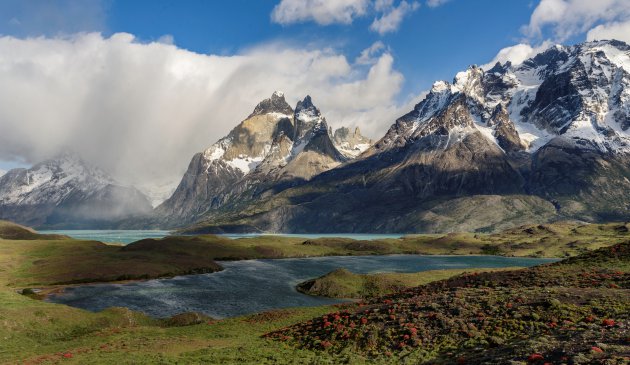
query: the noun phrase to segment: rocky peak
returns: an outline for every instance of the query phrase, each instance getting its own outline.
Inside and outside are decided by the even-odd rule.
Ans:
[[[311,138],[311,134],[318,130],[323,128],[328,133],[328,126],[325,119],[321,115],[320,111],[313,103],[311,98],[308,94],[303,100],[299,101],[296,106],[294,115],[295,127],[295,135],[294,140],[298,143]]]
[[[279,91],[275,91],[270,98],[265,99],[262,101],[255,107],[253,112],[248,117],[248,119],[254,116],[273,113],[277,113],[287,115],[293,115],[293,110],[289,104],[286,101],[283,93]]]
[[[372,140],[363,136],[360,131],[359,127],[356,127],[352,133],[350,129],[345,127],[341,127],[334,131],[333,137],[333,141],[338,150],[347,157],[353,158],[357,156],[367,149],[373,144]]]

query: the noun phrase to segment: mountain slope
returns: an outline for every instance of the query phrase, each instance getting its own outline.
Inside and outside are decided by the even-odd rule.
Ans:
[[[97,226],[114,222],[127,217],[150,213],[151,207],[146,197],[136,189],[118,184],[104,172],[88,164],[76,156],[68,153],[40,163],[29,169],[20,168],[11,170],[0,178],[0,218],[38,227],[66,227]]]
[[[279,190],[302,183],[323,172],[336,167],[348,159],[337,149],[328,133],[327,122],[309,96],[298,102],[295,110],[289,106],[281,92],[275,92],[271,97],[260,102],[249,116],[238,125],[225,137],[221,139],[205,151],[194,156],[185,175],[173,195],[156,209],[156,219],[163,225],[179,225],[183,222],[192,222],[207,214],[224,209],[226,205],[239,204],[244,201],[250,201],[263,194]]]
[[[493,230],[520,223],[525,219],[540,222],[556,219],[574,218],[592,221],[630,218],[630,181],[628,156],[630,152],[630,46],[616,40],[584,43],[569,47],[555,46],[519,65],[497,64],[488,71],[475,66],[457,74],[452,83],[437,81],[427,96],[408,113],[397,120],[383,137],[357,158],[316,176],[309,181],[245,203],[209,213],[192,230],[240,229],[291,232],[400,232],[470,230]]]

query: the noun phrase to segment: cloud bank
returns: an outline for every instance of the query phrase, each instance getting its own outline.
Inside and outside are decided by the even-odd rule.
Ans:
[[[273,9],[271,15],[272,22],[285,25],[308,22],[314,22],[320,25],[342,24],[349,25],[357,18],[363,17],[369,14],[374,14],[375,18],[368,29],[382,35],[398,30],[404,18],[411,13],[419,8],[420,4],[416,1],[401,0],[396,6],[392,0],[282,0]],[[432,0],[427,4],[432,7],[438,6],[448,0]]]
[[[395,68],[393,56],[378,45],[366,53],[365,63],[351,62],[332,49],[301,49],[279,44],[268,44],[231,56],[202,55],[160,42],[138,43],[131,34],[119,33],[106,38],[96,32],[61,38],[26,38],[0,37],[0,159],[33,163],[51,156],[61,149],[70,148],[106,170],[123,182],[145,185],[178,180],[194,153],[204,149],[224,135],[252,111],[257,102],[270,96],[274,90],[283,90],[292,105],[308,93],[333,127],[358,126],[371,137],[380,137],[396,117],[407,111],[410,105],[397,105],[395,100],[405,79]]]
[[[544,50],[554,43],[562,43],[573,37],[585,35],[586,40],[618,39],[630,43],[630,1],[624,0],[541,0],[532,13],[529,23],[520,28],[525,37],[521,43],[500,50],[493,60],[483,67],[491,66],[498,61],[503,62],[510,61],[514,64],[518,64]]]

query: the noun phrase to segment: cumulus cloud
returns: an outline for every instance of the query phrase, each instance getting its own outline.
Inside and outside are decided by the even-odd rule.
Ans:
[[[557,41],[562,42],[568,39],[572,36],[586,32],[598,24],[604,24],[619,21],[627,21],[630,17],[630,2],[626,0],[542,0],[534,10],[530,18],[529,24],[523,27],[523,32],[529,37],[541,37],[545,29],[549,28],[553,35],[553,39]]]
[[[375,19],[370,26],[370,30],[374,31],[382,35],[387,33],[397,31],[404,17],[418,9],[420,5],[416,2],[409,3],[403,0],[399,4],[398,6],[393,6],[391,1],[383,3],[389,3],[388,6],[384,4],[379,4],[384,7],[382,16]]]
[[[271,18],[273,22],[284,25],[306,22],[314,22],[320,25],[341,24],[351,24],[355,18],[361,17],[374,13],[376,16],[369,29],[382,35],[397,30],[405,17],[412,12],[419,8],[420,4],[416,1],[410,2],[403,0],[396,6],[393,0],[282,0],[272,9]],[[436,7],[438,2],[446,2],[443,0],[433,0]]]
[[[630,42],[630,2],[626,0],[541,0],[533,11],[528,24],[520,28],[525,37],[522,43],[504,48],[496,55],[492,61],[481,67],[488,68],[493,66],[497,61],[502,62],[510,61],[515,64],[522,63],[525,59],[529,58],[546,49],[554,43],[562,43],[573,37],[586,34],[586,40],[615,39]],[[542,42],[542,38],[548,38]]]
[[[396,117],[407,111],[408,105],[397,105],[396,99],[405,78],[394,68],[394,58],[384,51],[367,67],[351,63],[342,55],[331,49],[301,49],[279,44],[269,44],[253,48],[233,56],[203,55],[158,42],[138,43],[131,34],[118,33],[108,38],[96,33],[61,38],[28,38],[0,37],[0,160],[21,160],[31,163],[50,157],[61,149],[69,148],[111,173],[122,182],[141,184],[179,180],[193,154],[204,149],[223,136],[250,113],[259,101],[270,96],[274,90],[283,90],[292,105],[308,93],[333,127],[358,126],[371,137],[380,137]]]
[[[368,9],[370,2],[367,0],[282,0],[279,4],[274,7],[271,16],[272,21],[284,25],[309,21],[313,21],[321,25],[327,25],[336,23],[347,24],[351,24],[354,18],[365,15]]]
[[[601,24],[592,29],[588,31],[587,36],[587,40],[604,40],[615,39],[630,43],[630,20],[623,22],[615,22],[607,24]]]
[[[501,49],[493,59],[493,60],[481,67],[487,70],[493,67],[498,62],[503,64],[509,61],[510,62],[515,65],[520,64],[526,60],[547,49],[553,44],[548,41],[544,41],[539,46],[533,47],[529,44],[523,43]]]
[[[375,56],[380,52],[385,49],[384,43],[380,41],[375,42],[369,47],[363,50],[362,51],[355,61],[356,64],[363,65],[371,64],[375,63],[377,59]]]

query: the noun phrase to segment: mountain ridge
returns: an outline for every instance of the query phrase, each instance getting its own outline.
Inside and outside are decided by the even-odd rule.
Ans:
[[[519,65],[498,63],[488,70],[473,66],[457,74],[452,82],[437,81],[425,98],[408,113],[397,119],[384,136],[356,158],[313,177],[309,182],[276,191],[274,195],[236,204],[210,213],[189,231],[221,231],[227,229],[281,232],[421,232],[461,230],[490,230],[512,225],[519,221],[514,212],[540,222],[561,219],[579,219],[590,221],[630,218],[629,174],[630,106],[629,88],[630,46],[618,41],[598,41],[569,46],[554,46]],[[492,202],[499,214],[478,211]]]
[[[294,110],[288,105],[282,92],[275,91],[271,97],[258,103],[253,112],[226,136],[193,158],[184,177],[172,196],[155,209],[159,224],[176,225],[182,222],[191,222],[209,212],[219,210],[226,204],[236,200],[250,200],[262,194],[270,194],[275,189],[293,186],[304,182],[351,159],[357,155],[342,153],[331,135],[327,122],[308,95],[298,102]],[[339,141],[352,150],[362,148],[340,137]],[[353,139],[369,145],[369,140],[357,133]]]
[[[133,216],[146,215],[151,211],[151,206],[146,196],[135,188],[121,185],[103,171],[89,164],[73,153],[64,152],[51,159],[39,163],[30,168],[18,168],[10,170],[0,178],[0,218],[39,227],[90,227],[115,226],[119,221]]]

